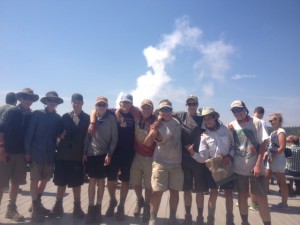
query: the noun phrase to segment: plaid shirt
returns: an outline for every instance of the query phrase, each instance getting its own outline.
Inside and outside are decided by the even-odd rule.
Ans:
[[[286,159],[286,169],[290,171],[296,172],[300,172],[300,146],[298,145],[294,145],[294,144],[289,147],[292,151],[292,157]]]

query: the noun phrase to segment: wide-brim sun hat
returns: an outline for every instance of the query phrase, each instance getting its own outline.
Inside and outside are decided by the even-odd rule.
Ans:
[[[63,99],[58,96],[57,92],[53,91],[48,91],[50,92],[47,92],[45,97],[42,97],[40,101],[44,104],[47,105],[47,100],[49,100],[54,101],[57,105],[62,103],[64,102]]]
[[[205,117],[203,116],[212,115],[215,119],[219,119],[220,118],[220,114],[217,112],[216,112],[214,108],[208,107],[204,107],[206,108],[202,108],[201,115],[199,116]]]
[[[36,102],[39,98],[40,97],[36,94],[34,94],[33,90],[29,88],[24,88],[20,93],[19,91],[16,95],[16,97],[20,102],[20,99],[24,96],[31,98],[32,102]]]

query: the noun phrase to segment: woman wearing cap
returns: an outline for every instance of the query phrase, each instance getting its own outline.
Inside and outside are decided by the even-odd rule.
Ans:
[[[281,127],[283,119],[281,113],[274,113],[269,116],[269,122],[274,129],[270,135],[269,140],[268,152],[265,153],[265,158],[269,153],[269,157],[266,170],[266,175],[269,181],[273,174],[276,178],[279,184],[281,192],[282,200],[278,205],[272,205],[272,208],[280,210],[287,210],[288,208],[287,199],[288,201],[288,187],[286,183],[285,173],[285,169],[286,159],[284,153],[286,146],[286,134],[285,130]]]
[[[45,109],[34,111],[25,137],[25,144],[26,158],[27,162],[31,162],[30,176],[31,180],[30,188],[32,200],[32,215],[31,220],[37,222],[44,221],[46,215],[47,215],[51,212],[43,206],[41,202],[41,197],[47,183],[53,177],[54,161],[57,139],[62,131],[62,123],[61,116],[55,112],[57,105],[63,103],[63,99],[59,97],[55,91],[49,91],[45,97],[41,98],[41,102],[45,105]]]
[[[202,111],[203,120],[206,131],[202,134],[198,154],[193,149],[189,149],[191,154],[194,159],[203,164],[206,160],[217,157],[222,157],[222,164],[230,164],[233,157],[234,152],[233,147],[233,139],[232,134],[219,120],[219,114],[212,108],[203,108]],[[208,210],[207,225],[213,225],[215,219],[214,215],[215,215],[216,202],[218,194],[218,187],[216,183],[213,178],[212,173],[208,170],[206,170],[206,175],[208,183],[210,189],[210,195],[208,203]],[[233,181],[229,181],[219,188],[225,190],[227,215],[226,216],[226,225],[234,225],[233,212],[233,199],[232,195],[233,185]]]

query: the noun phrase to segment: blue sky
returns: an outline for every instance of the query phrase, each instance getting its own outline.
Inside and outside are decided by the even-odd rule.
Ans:
[[[300,0],[254,0],[250,1],[230,0],[226,1],[220,0],[207,1],[193,0],[153,0],[149,1],[125,0],[91,0],[87,1],[65,0],[18,0],[0,0],[0,104],[4,103],[5,94],[10,91],[17,92],[26,87],[31,87],[41,98],[47,91],[54,90],[65,100],[64,104],[58,106],[57,110],[61,114],[71,110],[70,98],[73,93],[78,92],[84,95],[84,110],[89,113],[93,107],[96,97],[102,95],[108,97],[110,106],[115,107],[121,92],[133,93],[134,103],[138,107],[143,98],[151,98],[156,106],[161,99],[166,98],[171,99],[175,111],[185,110],[185,97],[192,94],[199,97],[200,107],[214,107],[221,115],[221,119],[225,124],[234,119],[229,107],[233,100],[240,99],[244,101],[251,113],[255,106],[262,105],[266,111],[265,121],[272,112],[282,112],[284,119],[284,126],[300,125],[300,90],[299,86],[300,74]],[[39,102],[32,105],[33,109],[44,108]]]

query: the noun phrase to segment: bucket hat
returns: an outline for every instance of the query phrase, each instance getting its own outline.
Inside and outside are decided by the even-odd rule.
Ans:
[[[33,101],[31,102],[36,102],[39,98],[40,97],[36,94],[34,94],[33,90],[29,88],[24,88],[24,89],[16,94],[16,98],[20,101],[20,99],[24,97],[29,98]]]
[[[208,107],[206,107],[202,109],[201,116],[203,117],[207,115],[212,115],[215,119],[219,119],[220,115],[218,112],[216,112],[214,108]]]
[[[47,92],[45,97],[42,97],[40,101],[44,104],[46,105],[47,104],[47,100],[51,100],[55,102],[57,103],[55,104],[59,104],[63,103],[63,99],[58,96],[57,92],[53,91],[48,91],[50,92]]]

